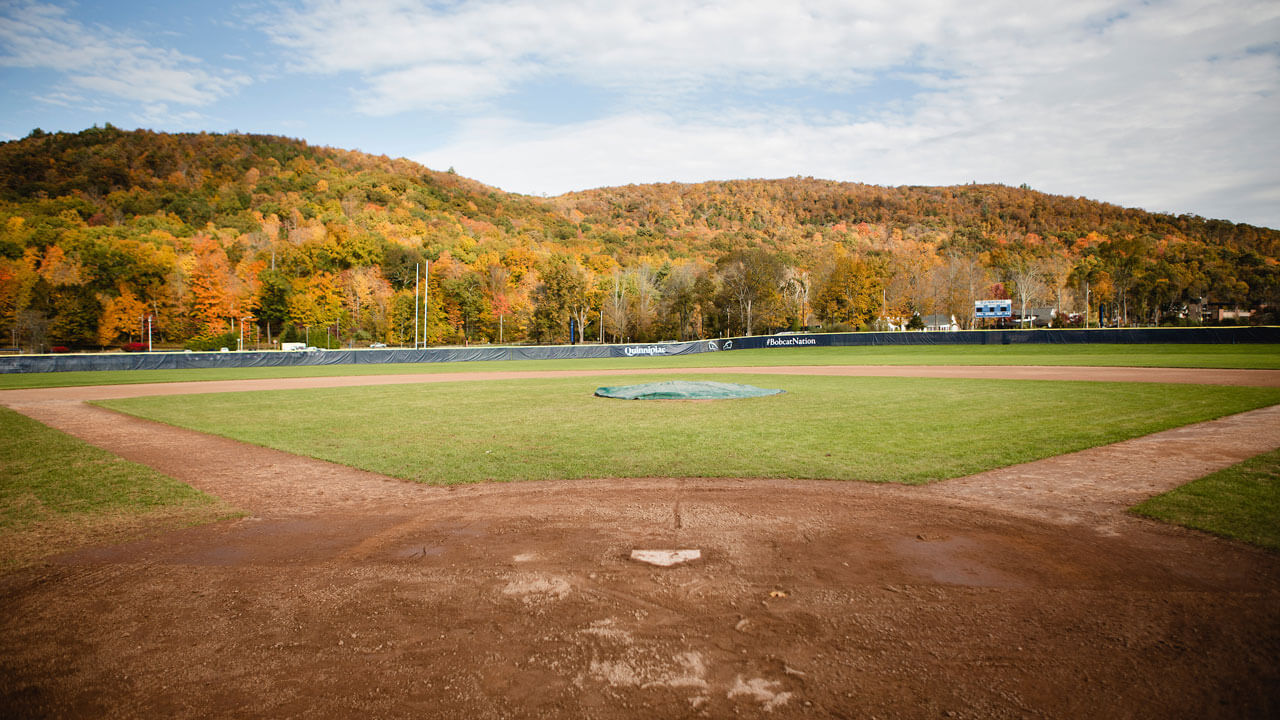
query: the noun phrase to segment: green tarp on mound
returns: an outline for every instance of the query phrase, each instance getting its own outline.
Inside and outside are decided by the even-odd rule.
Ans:
[[[780,389],[767,389],[748,385],[708,381],[665,381],[626,386],[596,388],[595,395],[601,397],[623,399],[728,399],[767,396],[785,392]]]

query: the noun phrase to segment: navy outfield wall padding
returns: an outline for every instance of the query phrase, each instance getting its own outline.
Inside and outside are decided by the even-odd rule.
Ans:
[[[1233,328],[1059,329],[908,332],[883,332],[781,335],[735,338],[722,342],[724,350],[805,347],[896,346],[922,345],[1027,344],[1249,344],[1280,343],[1280,327],[1237,327]]]
[[[176,353],[126,353],[71,355],[21,355],[0,357],[0,373],[304,366],[359,364],[412,363],[673,356],[725,350],[771,348],[983,344],[1051,344],[1118,343],[1241,344],[1280,343],[1280,327],[1241,327],[1233,328],[1201,328],[973,331],[947,332],[889,332],[760,336],[671,343],[612,345],[524,346],[493,346],[410,349],[402,348],[312,351],[267,351]]]
[[[344,349],[319,351],[170,352],[67,355],[21,355],[0,357],[0,373],[16,373],[257,367],[313,366],[324,365],[455,362],[554,359],[675,356],[718,350],[717,341],[695,341],[691,342],[615,345],[521,346],[497,346],[430,348]]]

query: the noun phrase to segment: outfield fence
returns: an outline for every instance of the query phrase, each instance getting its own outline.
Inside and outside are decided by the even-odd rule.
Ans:
[[[939,345],[1080,344],[1247,344],[1280,343],[1280,327],[1235,327],[1231,328],[1151,328],[998,330],[961,331],[840,333],[826,334],[792,334],[738,338],[722,343],[723,349],[752,349],[798,347],[898,346]],[[731,347],[723,347],[726,343],[732,343]]]
[[[165,352],[38,355],[0,356],[0,373],[16,373],[338,365],[398,363],[426,363],[515,360],[653,357],[750,349],[779,349],[804,347],[902,346],[913,345],[1106,344],[1237,344],[1280,343],[1280,327],[1241,327],[1235,328],[1103,329],[1075,330],[1006,330],[945,332],[890,332],[774,335],[664,343],[603,345],[593,344],[550,346],[495,346],[410,349],[402,348],[291,351]]]

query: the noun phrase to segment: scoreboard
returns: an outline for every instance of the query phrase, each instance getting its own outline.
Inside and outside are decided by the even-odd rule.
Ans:
[[[975,318],[1012,318],[1012,300],[998,300],[989,300],[975,301]]]

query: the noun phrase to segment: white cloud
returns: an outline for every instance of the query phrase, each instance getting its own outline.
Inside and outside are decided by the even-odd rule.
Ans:
[[[1223,101],[1183,107],[1172,123],[1140,122],[1105,102],[1094,111],[1087,105],[1065,116],[1033,97],[1014,95],[991,107],[943,94],[911,112],[866,121],[838,115],[817,118],[801,112],[737,113],[677,119],[662,113],[624,114],[572,125],[532,124],[493,117],[475,120],[449,142],[415,158],[435,168],[454,166],[463,174],[511,191],[538,194],[634,183],[803,175],[888,185],[981,182],[1028,183],[1040,190],[1177,213],[1189,212],[1277,227],[1280,178],[1272,160],[1280,155],[1280,142],[1269,128],[1280,108],[1273,96],[1242,110],[1231,92]],[[1135,106],[1161,105],[1157,92],[1134,95]]]
[[[175,50],[157,47],[140,38],[102,26],[89,27],[70,17],[64,8],[35,2],[13,4],[0,19],[0,67],[34,68],[51,70],[62,74],[69,85],[84,91],[131,101],[150,103],[166,102],[194,106],[207,105],[230,94],[250,81],[240,74],[216,74],[205,69],[200,61]]]
[[[358,105],[360,110],[370,115],[391,115],[424,107],[456,110],[474,107],[476,98],[501,94],[508,86],[512,73],[500,73],[486,68],[471,66],[433,66],[429,65],[388,72],[373,78],[370,83],[370,92],[362,95]]]
[[[526,77],[568,77],[587,85],[658,97],[714,87],[762,89],[807,86],[836,91],[860,85],[879,72],[916,65],[926,73],[963,74],[980,70],[1007,47],[1036,48],[1036,54],[1022,59],[1024,69],[1060,61],[1055,52],[1105,20],[1116,2],[1082,0],[1029,10],[1022,0],[964,4],[939,0],[897,0],[850,3],[843,0],[703,2],[678,0],[492,0],[443,5],[403,0],[312,0],[285,11],[263,28],[274,40],[297,54],[296,68],[328,73],[357,72],[368,78],[369,107],[386,106],[382,98],[401,91],[412,97],[415,74],[405,70],[430,68],[437,75],[467,71],[509,81],[476,83],[471,99],[492,99]],[[427,93],[417,107],[429,109],[433,98]]]
[[[831,29],[837,6],[808,7],[809,14],[744,5],[729,35],[742,36],[741,53],[727,52],[726,33],[709,32],[712,21],[701,18],[727,6],[705,5],[676,22],[670,5],[656,4],[649,24],[637,19],[647,11],[630,6],[615,13],[635,23],[609,36],[616,47],[590,58],[602,19],[579,20],[577,55],[568,40],[549,40],[541,58],[576,57],[586,66],[578,80],[609,86],[636,75],[640,94],[655,77],[684,88],[730,81],[745,86],[857,82],[860,72],[892,79],[904,70],[920,88],[911,99],[852,103],[838,111],[772,106],[750,114],[731,101],[693,113],[677,103],[631,103],[596,121],[559,127],[512,121],[495,108],[473,119],[456,139],[419,156],[429,164],[445,166],[508,189],[536,194],[631,182],[809,175],[886,184],[950,184],[972,180],[1031,184],[1037,188],[1164,211],[1180,211],[1280,227],[1279,135],[1273,129],[1280,116],[1280,5],[1269,0],[1241,0],[1207,9],[1189,0],[1153,3],[1123,2],[1067,3],[1028,11],[1024,3],[965,4],[904,2],[851,12],[843,28]],[[802,38],[775,51],[749,42],[749,36],[768,37],[765,20]],[[706,36],[706,48],[687,48],[688,33]]]

